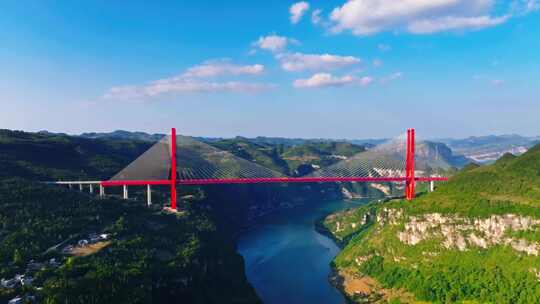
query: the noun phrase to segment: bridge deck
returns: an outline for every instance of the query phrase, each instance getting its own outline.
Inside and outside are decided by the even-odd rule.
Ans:
[[[220,184],[248,184],[271,183],[310,183],[333,182],[404,182],[408,179],[405,177],[277,177],[275,178],[242,178],[208,179],[176,180],[176,184],[183,185],[197,185]],[[124,180],[120,181],[102,181],[100,184],[104,186],[143,185],[171,185],[172,181],[170,180]],[[445,177],[416,177],[415,181],[419,182],[442,181],[446,181],[449,179]]]

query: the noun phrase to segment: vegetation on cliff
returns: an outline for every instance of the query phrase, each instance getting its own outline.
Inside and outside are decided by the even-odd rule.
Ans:
[[[384,288],[402,289],[411,292],[419,300],[434,302],[448,302],[471,301],[481,303],[539,303],[540,297],[540,146],[536,146],[520,157],[508,155],[503,157],[493,165],[481,167],[469,166],[454,176],[448,183],[440,185],[434,193],[421,195],[411,202],[397,200],[382,204],[376,204],[330,216],[325,221],[325,226],[339,238],[349,240],[343,251],[335,258],[334,265],[338,270],[345,270],[360,276],[366,275],[376,278]]]

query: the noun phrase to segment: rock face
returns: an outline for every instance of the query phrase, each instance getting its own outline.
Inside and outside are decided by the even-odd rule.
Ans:
[[[354,197],[349,190],[344,187],[342,187],[341,190],[341,192],[344,198],[349,199],[353,199]]]
[[[398,232],[397,236],[400,241],[408,245],[416,245],[424,240],[435,239],[440,239],[445,248],[456,248],[461,251],[474,247],[485,249],[497,245],[504,245],[509,246],[516,251],[524,253],[528,255],[538,256],[540,252],[540,244],[536,242],[511,236],[513,232],[528,231],[533,231],[540,228],[540,220],[529,217],[512,214],[498,215],[493,215],[487,218],[467,218],[456,216],[445,216],[438,213],[432,213],[421,216],[412,216],[407,218],[404,227],[403,231]],[[390,211],[393,209],[384,209],[377,217],[378,222],[383,224],[387,222],[393,225],[397,224],[399,219],[403,219],[402,211],[398,210]]]
[[[374,183],[370,183],[370,186],[380,191],[386,195],[387,196],[391,195],[391,190],[389,186],[382,184]]]

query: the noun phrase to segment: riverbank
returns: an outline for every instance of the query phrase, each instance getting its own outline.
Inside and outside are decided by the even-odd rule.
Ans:
[[[331,264],[331,272],[329,276],[329,282],[342,293],[349,303],[386,303],[392,299],[400,299],[401,303],[408,303],[415,299],[412,295],[402,290],[385,288],[374,278],[358,272],[358,269],[352,265],[348,267],[337,267],[333,260]],[[376,210],[386,201],[377,201],[364,204],[355,208],[349,208],[329,214],[319,219],[316,224],[316,228],[318,232],[330,238],[340,246],[340,252],[344,249],[351,240],[366,232],[376,221]]]
[[[320,219],[334,212],[351,208],[356,202],[339,200],[314,203],[278,211],[269,216],[259,218],[257,224],[240,236],[238,242],[238,252],[244,257],[246,273],[249,281],[265,303],[312,303],[341,304],[347,302],[342,293],[331,284],[328,279],[332,272],[330,264],[333,259],[341,250],[329,234],[319,232],[316,226]]]

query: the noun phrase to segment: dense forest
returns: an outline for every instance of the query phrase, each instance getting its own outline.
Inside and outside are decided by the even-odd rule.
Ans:
[[[99,200],[89,196],[65,189],[55,188],[21,180],[2,181],[0,188],[0,221],[2,225],[0,253],[0,277],[9,278],[22,273],[33,277],[33,285],[1,290],[0,301],[5,302],[16,295],[31,294],[44,303],[255,303],[259,300],[244,276],[242,258],[236,253],[231,239],[219,232],[203,204],[184,203],[185,213],[180,216],[165,214],[159,210],[146,208],[141,204],[113,199]],[[59,244],[74,243],[90,233],[104,233],[109,235],[110,243],[105,247],[86,256],[67,255],[59,250],[47,250]],[[32,262],[46,265],[34,271],[27,271]],[[59,267],[46,266],[52,257],[61,263]]]
[[[144,141],[100,139],[90,139],[60,135],[41,134],[2,130],[0,137],[0,278],[9,288],[0,288],[0,302],[4,303],[16,296],[28,300],[34,297],[40,302],[49,303],[255,303],[259,301],[254,291],[245,278],[242,258],[235,251],[232,235],[217,219],[216,213],[196,188],[184,189],[182,194],[195,194],[194,198],[182,200],[183,212],[179,215],[168,214],[161,211],[161,206],[166,201],[160,189],[156,189],[155,199],[158,203],[152,208],[145,207],[144,201],[136,199],[143,189],[132,189],[134,199],[126,201],[110,196],[103,200],[87,193],[44,184],[39,181],[62,179],[104,179],[110,177],[147,149],[152,144]],[[77,246],[77,242],[93,234],[106,235],[108,240],[83,248],[89,252],[66,253],[63,249],[70,246]]]

